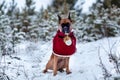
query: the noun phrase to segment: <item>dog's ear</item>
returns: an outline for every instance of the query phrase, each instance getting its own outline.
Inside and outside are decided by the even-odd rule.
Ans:
[[[70,16],[70,12],[69,11],[68,18],[72,23],[72,21]]]
[[[61,17],[58,15],[57,14],[59,22],[60,24]]]

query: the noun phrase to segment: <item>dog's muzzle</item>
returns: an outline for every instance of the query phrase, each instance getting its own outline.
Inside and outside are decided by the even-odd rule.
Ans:
[[[61,24],[62,28],[62,32],[66,34],[66,33],[70,33],[70,23],[63,23]]]

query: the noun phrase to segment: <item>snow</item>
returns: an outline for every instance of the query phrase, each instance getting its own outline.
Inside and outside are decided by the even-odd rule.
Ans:
[[[59,71],[58,74],[55,76],[53,76],[53,72],[51,71],[45,74],[43,73],[42,72],[45,67],[45,66],[49,59],[52,52],[52,41],[45,42],[41,41],[36,42],[24,41],[17,45],[16,44],[15,51],[16,49],[16,54],[13,54],[12,57],[17,57],[15,58],[11,58],[8,56],[6,56],[2,57],[1,67],[5,67],[5,73],[13,80],[76,80],[76,78],[78,78],[82,80],[95,80],[96,77],[97,79],[98,80],[102,80],[103,77],[101,67],[100,69],[99,62],[98,51],[100,48],[100,55],[103,61],[103,64],[107,67],[109,72],[113,74],[115,74],[113,70],[113,67],[111,63],[109,62],[108,53],[105,52],[108,51],[109,53],[109,49],[115,44],[113,48],[112,47],[112,51],[115,51],[120,52],[120,45],[119,40],[120,42],[120,37],[115,37],[117,38],[106,38],[93,42],[85,43],[81,43],[77,42],[77,51],[70,59],[70,69],[72,72],[71,74],[67,75],[66,76],[66,72],[60,73]],[[19,58],[21,59],[18,59]]]
[[[45,1],[41,0],[36,0],[36,10],[40,10],[40,8],[44,7],[42,8],[47,9],[48,6],[51,5],[53,0],[43,0]]]
[[[87,14],[90,14],[91,10],[90,12],[90,8],[91,8],[93,4],[97,2],[97,0],[78,0],[75,5],[75,7],[74,5],[75,9],[78,9],[76,10],[81,9],[82,9],[82,12],[80,13],[85,14],[83,13]]]

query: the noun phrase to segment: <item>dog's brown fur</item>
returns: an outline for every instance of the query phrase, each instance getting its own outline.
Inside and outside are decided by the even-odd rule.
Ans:
[[[69,70],[69,61],[70,57],[61,57],[57,56],[52,53],[52,54],[49,61],[48,62],[45,69],[44,68],[43,73],[46,73],[48,69],[52,69],[53,71],[53,73],[54,77],[57,73],[57,71],[63,72],[65,67],[66,69],[66,73],[69,74],[72,72]],[[61,25],[63,23],[70,23],[71,25],[71,20],[68,18],[64,18],[66,19],[59,19],[59,24]],[[59,17],[59,16],[58,15],[58,17]]]
[[[60,24],[65,23],[71,23],[71,21],[69,19],[65,18],[66,19],[61,19],[60,22]]]
[[[66,73],[69,74],[71,73],[69,69],[69,58],[71,57],[60,57],[53,54],[52,54],[49,61],[48,62],[44,71],[42,72],[45,73],[46,73],[48,69],[52,69],[54,74],[53,73],[54,77],[57,73],[57,71],[63,72],[65,67],[66,69]]]

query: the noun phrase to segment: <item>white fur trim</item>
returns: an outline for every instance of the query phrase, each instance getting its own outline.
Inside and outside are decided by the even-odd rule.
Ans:
[[[53,54],[59,57],[70,57],[72,55],[60,55],[53,52]]]
[[[74,32],[74,29],[72,29],[71,32]]]

